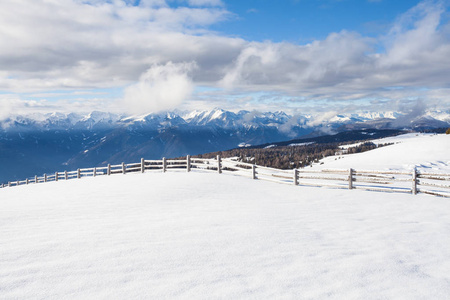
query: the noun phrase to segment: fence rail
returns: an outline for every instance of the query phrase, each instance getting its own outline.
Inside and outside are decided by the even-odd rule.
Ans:
[[[188,156],[184,159],[178,159],[146,160],[142,158],[140,162],[126,164],[108,165],[103,167],[83,168],[72,171],[55,172],[54,174],[46,174],[25,179],[1,184],[0,188],[62,180],[87,177],[106,176],[114,174],[141,173],[148,171],[164,171],[176,169],[190,171],[194,169],[220,173],[224,172],[256,179],[300,186],[309,186],[354,189],[385,192],[396,192],[416,194],[421,193],[444,197],[450,197],[450,174],[422,172],[413,168],[412,172],[396,171],[375,171],[352,169],[331,169],[315,170],[301,169],[285,170],[261,166],[227,159],[223,159],[219,156],[215,159],[192,158]]]

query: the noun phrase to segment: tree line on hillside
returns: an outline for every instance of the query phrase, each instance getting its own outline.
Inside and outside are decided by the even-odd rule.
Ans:
[[[322,144],[315,144],[292,146],[284,146],[260,148],[239,148],[226,151],[221,151],[193,156],[200,158],[215,158],[218,154],[223,158],[237,158],[238,161],[243,162],[252,163],[263,166],[284,169],[303,168],[319,162],[324,157],[337,155],[346,152],[339,148],[342,143],[326,143]],[[377,145],[371,142],[365,142],[354,147],[350,147],[345,151],[348,153],[358,153],[363,152],[390,144],[381,144]]]

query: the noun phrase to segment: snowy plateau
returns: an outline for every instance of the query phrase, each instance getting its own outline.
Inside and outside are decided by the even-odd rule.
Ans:
[[[171,171],[166,173],[154,172],[86,178],[0,189],[0,299],[409,299],[448,299],[450,292],[450,199],[421,194],[415,195],[285,185],[216,173]],[[394,144],[363,153],[346,155],[337,160],[326,160],[321,166],[408,170],[415,166],[440,172],[449,172],[450,135],[410,134],[387,139]]]

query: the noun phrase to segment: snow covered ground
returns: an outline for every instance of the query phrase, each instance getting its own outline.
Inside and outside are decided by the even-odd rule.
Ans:
[[[352,167],[364,170],[411,170],[416,167],[420,170],[430,172],[450,173],[450,135],[440,134],[429,134],[411,133],[403,135],[381,139],[373,140],[374,144],[394,143],[394,144],[362,153],[327,157],[322,160],[323,164],[317,164],[312,167],[318,169],[328,168],[345,169]],[[351,147],[358,144],[354,144],[343,147],[346,148]]]
[[[239,299],[447,299],[450,294],[450,199],[421,195],[395,194],[290,186],[222,174],[173,172],[132,174],[87,178],[0,189],[0,299]]]

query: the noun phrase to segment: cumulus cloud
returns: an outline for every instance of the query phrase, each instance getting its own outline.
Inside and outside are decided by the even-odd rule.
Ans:
[[[382,72],[385,77],[385,81],[389,80],[395,86],[434,86],[442,87],[449,86],[450,82],[448,80],[450,61],[450,36],[447,28],[449,24],[442,24],[441,17],[445,10],[441,2],[424,1],[408,11],[399,18],[385,39],[387,49],[385,54],[379,56],[377,67],[380,73]],[[381,74],[377,77],[381,79]]]
[[[170,62],[164,65],[157,65],[153,66],[143,74],[141,76],[139,82],[130,86],[125,89],[124,102],[126,108],[129,113],[136,114],[146,114],[152,112],[156,112],[173,109],[180,105],[186,98],[190,96],[193,90],[193,85],[188,73],[196,66],[193,64],[174,64]]]
[[[365,56],[366,52],[370,50],[369,41],[354,33],[344,31],[339,33],[332,33],[324,41],[316,41],[307,45],[295,45],[287,43],[251,43],[244,47],[235,61],[221,81],[224,86],[229,88],[234,86],[243,87],[259,86],[263,85],[275,89],[285,89],[297,92],[304,89],[328,87],[347,82],[364,74],[365,69],[364,64],[370,62],[370,58]]]
[[[239,55],[229,67],[221,81],[222,86],[230,89],[235,88],[258,90],[263,86],[267,89],[284,91],[289,94],[302,96],[312,99],[346,99],[351,100],[365,98],[399,96],[408,97],[424,87],[432,89],[447,88],[450,84],[450,25],[442,21],[442,15],[446,10],[441,1],[424,1],[403,14],[396,20],[387,34],[377,39],[364,37],[354,32],[343,31],[330,34],[325,40],[317,40],[305,45],[296,45],[288,43],[248,43],[242,49]],[[379,52],[379,48],[385,49]],[[401,89],[390,89],[400,87]]]
[[[228,57],[235,52],[234,48],[242,42],[217,36],[206,36],[208,26],[227,18],[228,12],[222,7],[195,7],[185,6],[170,8],[165,1],[140,1],[139,6],[134,6],[122,1],[82,1],[72,0],[50,1],[41,0],[25,1],[6,0],[0,2],[0,68],[0,89],[13,92],[24,92],[40,90],[114,87],[128,84],[139,79],[140,74],[155,64],[164,64],[169,61],[178,62],[187,62],[195,60],[209,62],[215,67],[224,63],[221,58],[212,57],[210,50],[217,50],[214,55]]]

